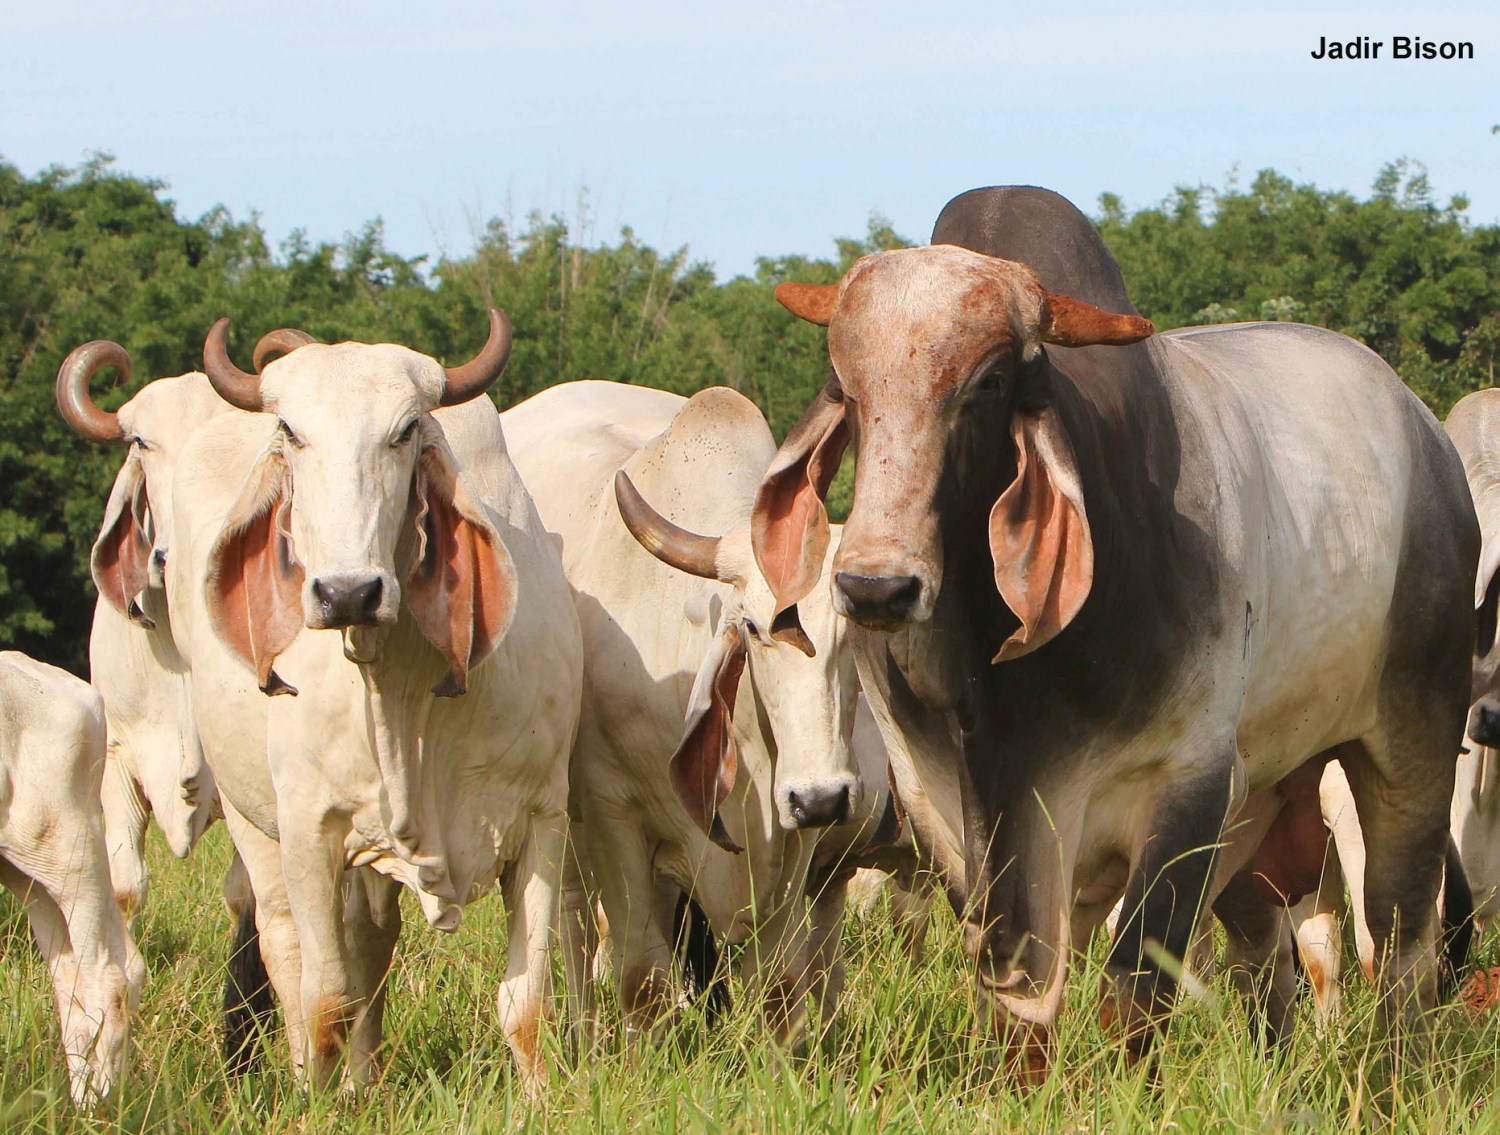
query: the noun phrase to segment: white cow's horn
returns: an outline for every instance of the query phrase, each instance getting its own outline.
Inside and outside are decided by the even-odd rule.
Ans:
[[[204,369],[216,392],[226,401],[240,409],[252,412],[261,412],[260,375],[241,371],[230,361],[227,351],[227,332],[230,321],[226,316],[215,322],[207,336],[204,346]]]
[[[288,354],[299,347],[318,342],[314,337],[303,331],[291,328],[280,328],[267,333],[257,343],[252,356],[253,365],[257,373],[263,370],[266,363],[278,356]]]
[[[90,440],[105,443],[116,443],[126,440],[117,413],[101,410],[92,400],[89,393],[89,383],[92,375],[105,366],[114,366],[120,373],[122,382],[128,382],[131,375],[131,362],[128,354],[122,346],[112,341],[94,340],[79,346],[68,355],[59,369],[56,384],[56,399],[62,419],[79,435]]]
[[[698,535],[680,527],[664,517],[645,501],[624,471],[620,469],[615,476],[615,494],[622,518],[634,538],[657,559],[681,571],[707,579],[720,579],[716,561],[721,538]]]
[[[463,365],[445,368],[446,382],[441,405],[452,406],[471,400],[486,391],[498,378],[507,364],[512,342],[511,326],[505,312],[493,307],[489,309],[490,326],[488,340],[477,356]]]

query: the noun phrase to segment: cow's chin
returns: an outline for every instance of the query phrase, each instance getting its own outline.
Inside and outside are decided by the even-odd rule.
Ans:
[[[388,626],[357,626],[343,628],[343,653],[347,660],[359,664],[372,664],[380,661],[389,630]]]

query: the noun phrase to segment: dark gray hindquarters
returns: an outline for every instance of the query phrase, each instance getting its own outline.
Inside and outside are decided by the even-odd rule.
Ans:
[[[256,910],[253,895],[240,909],[227,969],[223,1003],[224,1038],[223,1051],[227,1071],[233,1077],[253,1071],[258,1061],[261,1035],[271,1025],[276,1009],[275,999],[260,951],[260,941],[255,918]]]
[[[1044,286],[1116,313],[1139,314],[1129,298],[1119,267],[1091,221],[1067,199],[1052,191],[1032,186],[1001,186],[970,190],[952,199],[942,210],[932,232],[931,243],[956,245],[988,255],[1025,263],[1035,270]]]
[[[1428,1031],[1423,1011],[1433,1006],[1437,991],[1428,933],[1450,839],[1449,819],[1455,767],[1467,715],[1474,631],[1473,590],[1480,545],[1478,524],[1461,463],[1429,412],[1407,393],[1407,436],[1411,439],[1413,474],[1388,629],[1375,729],[1355,746],[1354,760],[1342,757],[1366,845],[1366,918],[1376,946],[1376,970],[1382,973],[1382,1015],[1399,1046],[1408,1032],[1418,1041]]]

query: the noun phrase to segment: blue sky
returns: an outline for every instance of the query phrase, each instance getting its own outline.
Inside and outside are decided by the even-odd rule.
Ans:
[[[922,239],[946,199],[972,186],[1019,181],[1050,186],[1092,212],[1100,192],[1118,192],[1132,208],[1157,202],[1177,184],[1221,183],[1234,168],[1245,182],[1261,167],[1364,194],[1381,164],[1402,155],[1425,162],[1439,197],[1466,192],[1476,221],[1500,221],[1500,36],[1500,4],[1326,6],[1277,2],[1220,16],[1190,4],[909,3],[766,0],[756,4],[362,0],[314,5],[254,0],[156,0],[148,6],[51,0],[9,6],[0,90],[0,155],[29,173],[103,148],[128,171],[162,178],[189,217],[222,202],[241,218],[256,209],[274,241],[296,226],[329,240],[381,215],[392,247],[407,254],[465,252],[488,216],[523,217],[534,208],[574,215],[586,186],[596,236],[609,237],[624,222],[657,247],[687,246],[726,275],[751,269],[756,254],[828,253],[834,235],[860,234],[872,209],[890,216],[900,232]],[[1397,36],[1474,41],[1474,62],[1314,62],[1308,55],[1322,37]]]

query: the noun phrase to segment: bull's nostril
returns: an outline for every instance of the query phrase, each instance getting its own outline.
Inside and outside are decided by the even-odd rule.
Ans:
[[[369,582],[354,588],[351,596],[352,606],[367,619],[373,619],[378,611],[382,596],[383,584],[381,579],[377,577]]]
[[[871,576],[839,571],[835,578],[837,586],[847,599],[856,615],[873,615],[900,619],[907,615],[916,607],[921,591],[921,582],[918,577],[909,575],[893,576]]]
[[[376,622],[383,595],[383,581],[377,577],[361,582],[348,584],[327,579],[315,579],[311,586],[313,596],[320,605],[324,624],[331,628],[367,625]]]
[[[843,822],[848,819],[850,808],[850,791],[848,785],[841,785],[837,788],[814,787],[788,792],[788,799],[792,819],[799,828],[823,827]]]

